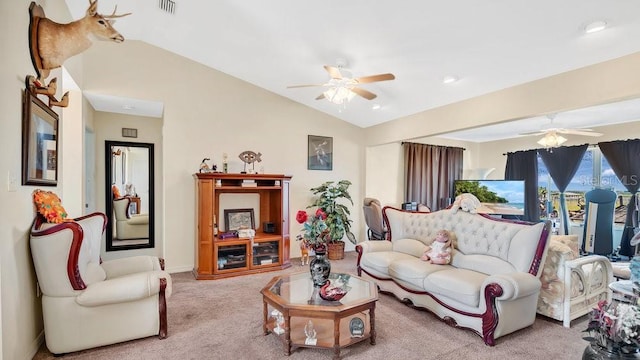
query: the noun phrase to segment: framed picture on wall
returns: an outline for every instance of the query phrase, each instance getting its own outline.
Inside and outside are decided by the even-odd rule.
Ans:
[[[56,186],[58,169],[57,163],[58,141],[58,115],[27,89],[24,93],[22,132],[22,185]]]
[[[308,170],[332,170],[333,162],[333,141],[332,137],[319,136],[313,135],[308,135]]]

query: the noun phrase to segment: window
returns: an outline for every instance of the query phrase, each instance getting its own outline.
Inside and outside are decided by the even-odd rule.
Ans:
[[[624,224],[626,213],[626,207],[631,195],[622,184],[613,171],[610,165],[597,146],[593,146],[587,150],[574,177],[566,188],[565,194],[567,206],[571,221],[575,223],[582,223],[584,219],[585,193],[596,187],[610,188],[618,194],[614,219],[615,223]],[[557,216],[559,209],[559,191],[550,176],[542,159],[538,154],[538,176],[541,219]]]

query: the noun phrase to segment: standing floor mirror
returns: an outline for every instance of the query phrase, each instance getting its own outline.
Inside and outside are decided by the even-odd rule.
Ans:
[[[154,145],[150,143],[143,143],[112,141],[105,141],[105,185],[106,213],[109,219],[106,231],[106,251],[111,251],[146,248],[154,248]]]

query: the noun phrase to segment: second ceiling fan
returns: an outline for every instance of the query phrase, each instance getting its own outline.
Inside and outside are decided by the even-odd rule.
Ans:
[[[337,66],[324,65],[324,67],[330,76],[330,80],[323,84],[293,85],[286,88],[317,87],[326,87],[327,89],[315,99],[318,100],[325,98],[332,102],[340,104],[352,99],[356,94],[370,101],[378,96],[377,95],[358,86],[358,85],[382,81],[394,80],[395,76],[390,73],[352,78],[348,72],[344,71],[341,64]]]

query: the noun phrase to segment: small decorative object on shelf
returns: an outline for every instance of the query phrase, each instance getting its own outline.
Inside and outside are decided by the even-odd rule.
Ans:
[[[599,359],[640,359],[640,308],[637,304],[617,303],[619,302],[608,303],[605,301],[600,301],[595,309],[592,310],[587,329],[583,331],[589,333],[589,336],[582,338],[590,343],[584,350],[582,360]]]
[[[255,162],[261,162],[261,155],[263,155],[259,152],[257,153],[253,151],[243,151],[243,152],[239,154],[239,158],[244,162],[244,170],[240,173],[246,174],[247,172],[247,164],[251,164],[252,166],[250,173],[255,173]]]
[[[200,166],[199,172],[202,173],[207,173],[216,172],[216,165],[214,164],[210,166],[205,162],[210,160],[210,158],[204,158],[201,163]]]
[[[223,153],[223,171],[224,173],[228,173],[228,155],[227,153]]]
[[[233,231],[229,231],[221,233],[220,233],[218,237],[221,239],[238,238],[239,238],[238,232],[234,230]]]
[[[304,330],[306,337],[305,341],[305,345],[316,345],[317,343],[317,333],[311,320],[309,320],[305,326]]]

